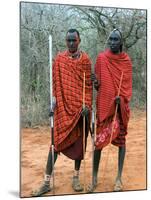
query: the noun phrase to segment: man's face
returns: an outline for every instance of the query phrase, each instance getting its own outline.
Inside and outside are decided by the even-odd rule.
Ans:
[[[66,43],[69,51],[71,53],[75,53],[77,50],[80,42],[80,38],[79,38],[77,33],[75,32],[71,33],[67,33],[66,39]]]
[[[114,53],[119,53],[120,52],[121,40],[120,36],[115,32],[112,32],[109,38],[108,45],[109,43],[110,50]]]

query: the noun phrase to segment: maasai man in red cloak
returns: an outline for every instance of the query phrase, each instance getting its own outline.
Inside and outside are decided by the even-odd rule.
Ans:
[[[59,153],[61,152],[68,157],[73,160],[75,160],[75,167],[72,182],[72,186],[73,190],[78,192],[84,190],[79,180],[79,173],[81,161],[83,158],[83,116],[85,116],[86,122],[85,120],[86,125],[85,136],[86,136],[85,145],[86,147],[86,143],[88,134],[89,121],[91,106],[92,92],[91,69],[91,62],[88,55],[84,52],[79,50],[78,47],[80,43],[80,37],[79,32],[75,29],[69,29],[66,35],[66,42],[68,50],[58,54],[55,59],[53,65],[53,90],[54,100],[53,104],[54,108],[50,115],[54,113],[54,145],[55,143],[54,162],[55,162],[57,158]],[[51,176],[53,168],[52,163],[52,153],[50,147],[46,168],[44,179],[43,183],[38,190],[33,192],[33,196],[39,196],[50,191],[51,190],[50,185]],[[85,80],[85,107],[83,107],[83,92],[84,78]],[[85,72],[85,78],[83,77]]]
[[[119,147],[118,160],[118,171],[114,187],[114,191],[118,191],[122,190],[122,180],[121,180],[124,161],[126,149],[126,139],[128,123],[130,115],[130,111],[129,104],[132,94],[132,66],[131,61],[129,57],[126,53],[122,51],[123,42],[121,33],[118,29],[114,29],[111,33],[108,40],[109,48],[103,52],[100,53],[97,58],[95,68],[95,76],[93,73],[92,78],[94,85],[97,91],[96,107],[97,109],[97,125],[95,147],[94,153],[93,172],[93,184],[88,185],[88,192],[92,192],[96,188],[97,184],[97,178],[99,165],[101,154],[102,149],[111,142],[115,146]],[[118,103],[117,117],[115,121],[112,138],[112,141],[110,141],[112,129],[112,124],[115,113],[115,108]],[[121,82],[120,94],[118,97],[118,92],[120,83]]]

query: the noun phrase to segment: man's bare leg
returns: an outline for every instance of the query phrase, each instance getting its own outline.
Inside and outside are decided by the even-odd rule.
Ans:
[[[124,145],[123,147],[119,147],[118,158],[118,171],[117,176],[115,182],[114,191],[121,191],[123,186],[122,184],[122,180],[121,176],[122,178],[122,174],[124,163],[125,155],[126,151],[126,147]]]

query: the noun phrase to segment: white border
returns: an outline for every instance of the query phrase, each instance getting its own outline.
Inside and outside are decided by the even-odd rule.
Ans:
[[[0,63],[0,116],[0,161],[0,199],[9,199],[9,200],[18,198],[19,186],[19,148],[20,150],[19,141],[19,0],[12,0],[10,1],[1,1],[0,24],[0,58],[1,56]],[[92,5],[110,7],[137,8],[148,9],[148,79],[147,83],[148,97],[148,125],[151,124],[149,113],[150,109],[150,103],[149,103],[151,91],[150,90],[150,82],[149,78],[151,65],[150,60],[151,55],[150,46],[151,36],[150,38],[151,31],[150,27],[151,21],[150,17],[151,9],[150,5],[148,0],[139,1],[133,0],[128,0],[124,1],[118,0],[80,0],[78,3],[77,0],[44,0],[46,1],[40,0],[38,1],[36,0],[34,2],[58,3],[67,4]],[[150,191],[150,171],[151,167],[150,162],[150,146],[151,142],[150,135],[150,127],[148,127],[148,182],[149,184],[148,191],[129,192],[119,193],[103,193],[95,195],[94,194],[90,195],[72,196],[43,197],[42,199],[50,198],[53,199],[81,199],[99,199],[110,200],[108,199],[116,200],[120,199],[124,200],[136,198],[138,200],[149,199]],[[32,197],[27,199],[33,199]],[[35,199],[41,199],[40,197]]]

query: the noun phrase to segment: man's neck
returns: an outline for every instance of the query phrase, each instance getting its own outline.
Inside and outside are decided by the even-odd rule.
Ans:
[[[69,57],[73,58],[74,59],[78,59],[80,56],[81,53],[78,49],[76,52],[72,53],[69,52]]]

